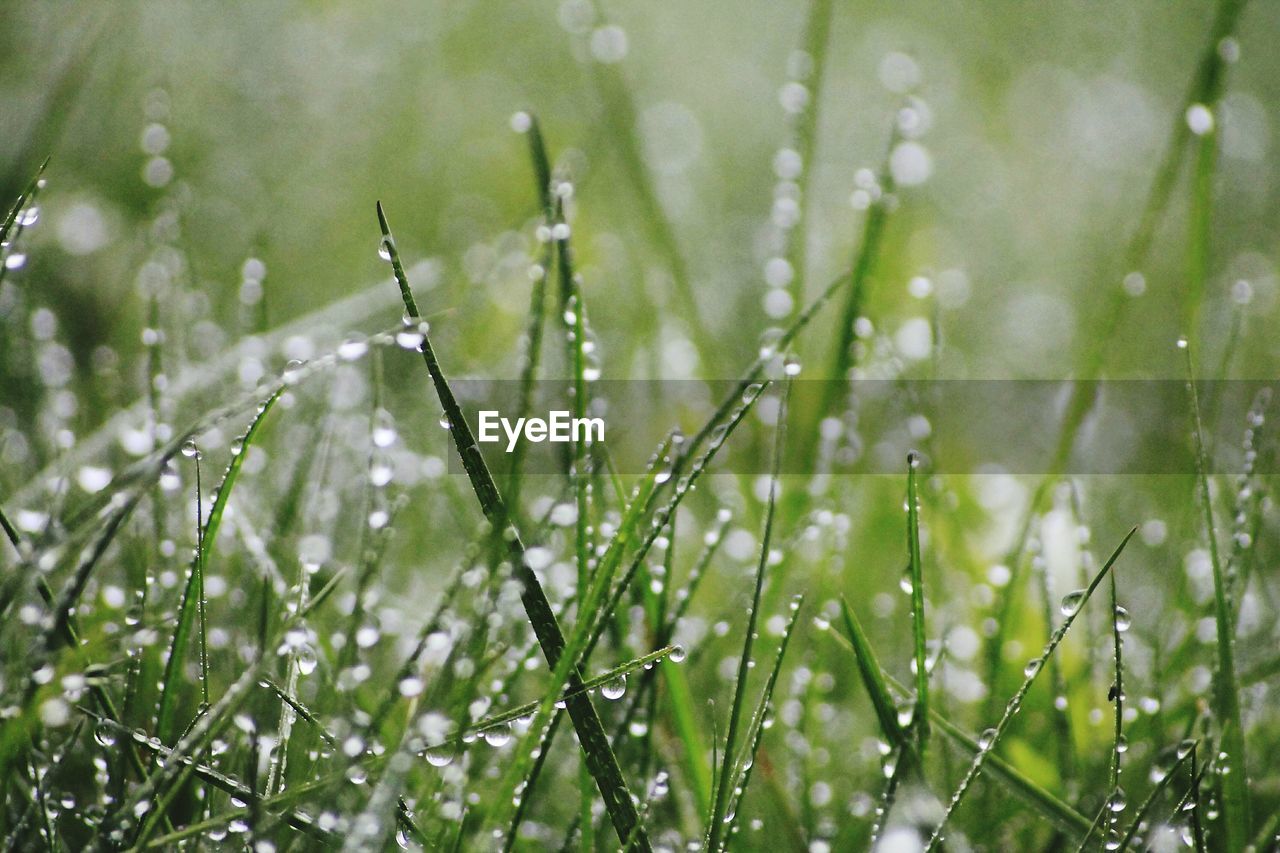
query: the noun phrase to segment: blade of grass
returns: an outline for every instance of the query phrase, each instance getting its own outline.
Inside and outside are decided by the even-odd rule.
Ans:
[[[1113,743],[1109,764],[1108,797],[1101,806],[1097,817],[1077,849],[1081,852],[1085,850],[1095,831],[1105,827],[1104,836],[1110,841],[1115,834],[1118,817],[1117,810],[1112,807],[1117,797],[1123,809],[1124,793],[1119,782],[1124,739],[1123,728],[1123,716],[1124,700],[1122,643],[1120,621],[1122,611],[1117,599],[1117,577],[1112,573],[1109,578],[1111,599],[1114,677],[1108,696],[1114,707]]]
[[[919,455],[913,451],[908,456],[907,534],[911,585],[912,615],[916,677],[916,698],[911,727],[917,738],[919,748],[922,754],[928,737],[928,671],[926,663],[927,654],[923,589],[923,575],[920,546],[919,517],[919,503],[917,477],[920,460]]]
[[[1111,791],[1112,802],[1107,803],[1107,815],[1108,837],[1115,832],[1117,813],[1113,805],[1117,796],[1123,804],[1124,793],[1120,785],[1121,762],[1125,746],[1123,727],[1125,692],[1123,676],[1123,646],[1121,622],[1123,611],[1118,601],[1116,576],[1114,572],[1109,577],[1112,611],[1111,618],[1114,656],[1114,682],[1112,690],[1112,698],[1114,702],[1114,721],[1113,740],[1109,774],[1109,786]]]
[[[590,692],[642,669],[648,669],[679,649],[675,646],[666,646],[612,668],[604,673],[582,681],[581,685],[574,691],[563,693],[559,701],[564,702],[575,696]],[[527,717],[535,712],[539,705],[539,701],[531,701],[495,715],[491,715],[475,722],[468,727],[468,731],[478,733],[502,726],[519,719]],[[460,742],[462,738],[462,732],[453,737]]]
[[[516,530],[510,526],[506,507],[437,359],[428,334],[424,331],[420,349],[446,416],[454,443],[485,516],[506,543],[517,577],[522,587],[522,602],[549,665],[554,669],[560,661],[565,643],[559,624],[539,581],[525,561],[524,547]],[[637,824],[636,809],[597,713],[588,696],[580,695],[568,700],[568,709],[586,759],[620,840],[630,837]],[[384,246],[389,257],[405,308],[412,322],[418,323],[420,316],[380,202],[377,209]],[[651,849],[646,835],[641,829],[634,845],[642,851]],[[574,690],[582,683],[576,672],[569,679]]]
[[[803,605],[803,594],[794,598],[790,605],[790,616],[782,634],[772,667],[748,729],[747,747],[737,764],[737,782],[733,785],[727,818],[729,824],[724,836],[726,845],[735,836],[739,829],[740,804],[746,794],[766,727],[765,722],[770,709],[773,695],[790,640]]]
[[[203,611],[203,568],[207,558],[206,549],[213,549],[231,491],[235,485],[249,449],[257,438],[264,419],[271,410],[282,392],[282,388],[277,390],[260,405],[254,418],[241,438],[237,440],[239,451],[233,453],[232,458],[216,491],[207,521],[199,530],[197,553],[191,565],[179,609],[168,658],[165,663],[156,722],[156,733],[166,743],[172,739],[176,725],[178,685],[181,677],[192,621],[197,618],[197,609]],[[207,705],[207,657],[202,657],[202,671],[205,675],[202,696]],[[206,654],[202,641],[202,656]]]
[[[1234,659],[1234,624],[1218,545],[1208,473],[1208,459],[1190,347],[1185,339],[1179,339],[1179,346],[1184,352],[1196,458],[1197,479],[1212,570],[1214,590],[1214,614],[1216,630],[1217,668],[1215,676],[1213,705],[1220,729],[1221,750],[1229,772],[1220,773],[1226,849],[1234,852],[1244,849],[1250,838],[1250,811],[1245,744]]]
[[[949,820],[963,800],[1013,718],[1021,706],[1023,700],[1043,667],[1043,663],[1057,648],[1069,630],[1076,617],[1113,566],[1137,530],[1135,526],[1124,538],[1085,590],[1081,591],[1077,600],[1073,593],[1074,608],[1068,614],[1059,628],[1054,631],[1041,655],[1028,667],[1029,673],[1018,690],[1009,701],[1002,716],[994,729],[985,733],[979,743],[980,747],[963,779],[948,803],[942,819],[932,833],[926,851],[935,850],[942,841]]]
[[[760,552],[732,702],[728,718],[719,777],[708,822],[705,848],[712,853],[717,853],[725,842],[732,788],[736,779],[737,743],[750,671],[754,665],[753,649],[757,634],[757,624],[766,570],[769,564],[778,493],[780,488],[779,473],[784,445],[787,406],[791,385],[789,381],[783,387],[777,421],[772,474],[770,479],[760,544]]]
[[[604,605],[596,604],[607,590],[624,545],[636,531],[635,527],[653,495],[658,462],[667,458],[666,453],[670,446],[670,438],[651,462],[649,470],[633,498],[626,518],[611,542],[594,578],[588,604],[579,608],[580,613],[598,613],[594,619],[579,620],[566,647],[567,658],[552,676],[553,691],[547,694],[537,716],[542,717],[549,713],[549,701],[563,685],[568,672],[568,663],[576,657],[580,666],[585,665],[617,609],[622,597],[650,549],[666,528],[667,523],[703,472],[707,470],[727,438],[743,420],[763,391],[764,385],[752,384],[728,413],[728,421],[718,429],[706,450],[694,460],[687,474],[680,476],[667,503],[653,512],[647,534],[632,555],[627,569]],[[665,471],[661,473],[661,482],[669,481],[670,475]],[[537,748],[544,753],[549,747],[548,740]],[[634,512],[637,521],[629,521]],[[513,764],[513,772],[520,767]]]
[[[28,210],[44,185],[43,174],[49,162],[47,157],[42,163],[26,187],[18,196],[4,220],[3,225],[0,229],[0,284],[3,284],[9,265],[8,260],[18,240],[25,229],[30,223],[23,214]]]
[[[886,742],[893,746],[900,747],[906,742],[906,733],[898,720],[896,708],[887,686],[886,677],[877,660],[866,636],[854,612],[846,599],[842,595],[841,600],[842,617],[863,685],[870,699]]]

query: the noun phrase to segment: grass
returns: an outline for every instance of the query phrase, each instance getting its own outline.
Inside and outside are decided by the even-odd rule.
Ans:
[[[911,849],[1271,849],[1277,828],[1275,776],[1261,759],[1276,748],[1267,697],[1280,665],[1265,639],[1276,604],[1269,397],[1260,393],[1246,416],[1242,467],[1220,435],[1233,414],[1222,391],[1202,400],[1192,352],[1223,376],[1247,373],[1258,358],[1247,306],[1231,307],[1226,342],[1216,340],[1227,249],[1228,125],[1193,134],[1185,110],[1196,104],[1227,117],[1227,40],[1242,30],[1243,0],[1219,2],[1138,219],[1114,254],[1128,273],[1150,268],[1186,204],[1179,278],[1171,285],[1183,345],[1195,475],[1161,480],[1069,477],[1074,459],[1090,451],[1102,380],[1123,335],[1131,298],[1104,296],[1078,327],[1077,384],[1061,409],[1043,475],[954,474],[928,400],[900,395],[914,416],[905,476],[853,477],[861,462],[903,458],[864,421],[857,377],[939,375],[964,341],[963,314],[897,297],[894,282],[916,277],[925,242],[948,242],[930,199],[894,177],[902,126],[894,122],[872,200],[832,238],[818,163],[835,168],[828,123],[840,121],[843,11],[828,0],[811,0],[795,20],[809,106],[790,115],[783,143],[799,155],[798,216],[760,253],[785,258],[794,272],[786,317],[736,319],[721,335],[699,261],[714,237],[685,225],[643,129],[649,81],[598,55],[584,71],[612,164],[585,156],[572,126],[518,112],[511,153],[525,217],[495,244],[432,245],[436,226],[413,217],[398,243],[379,201],[376,238],[389,280],[272,330],[262,301],[243,305],[242,340],[179,313],[215,273],[176,262],[166,283],[131,296],[130,309],[150,331],[124,369],[57,378],[61,346],[78,332],[48,322],[51,267],[60,256],[43,223],[63,223],[58,158],[21,178],[0,230],[0,377],[19,389],[1,402],[0,833],[8,849],[810,850]],[[517,416],[535,415],[549,388],[573,415],[619,411],[609,382],[687,342],[708,378],[703,417],[656,402],[652,420],[609,421],[609,442],[574,441],[546,470],[524,442],[508,457],[478,444],[463,386],[469,377],[510,376]],[[670,281],[630,295],[645,314],[623,329],[614,314],[623,284],[605,257],[623,243],[630,262]],[[592,14],[590,29],[565,24],[593,57],[615,32],[599,6],[566,4],[562,16]],[[933,338],[929,359],[907,359],[892,330],[925,311]],[[607,178],[616,178],[642,228],[609,238]],[[182,238],[159,227],[146,232],[148,276],[180,250]],[[428,185],[463,234],[480,202],[451,206],[448,187]],[[465,256],[466,285],[424,260],[431,253]],[[816,290],[815,269],[851,250],[853,262]],[[624,455],[620,431],[655,448],[642,465]],[[1089,548],[1128,529],[1099,568]],[[177,185],[155,196],[179,208],[189,189]],[[295,271],[273,267],[269,286],[289,287]],[[519,269],[499,286],[477,269]],[[762,348],[742,343],[775,320]]]

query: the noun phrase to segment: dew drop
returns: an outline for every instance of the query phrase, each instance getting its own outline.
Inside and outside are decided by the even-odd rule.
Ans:
[[[1067,594],[1062,600],[1060,606],[1061,613],[1065,616],[1071,616],[1078,612],[1084,601],[1086,593],[1085,590],[1077,590]]]
[[[601,693],[604,698],[610,700],[618,700],[623,696],[626,690],[626,679],[625,675],[621,675],[601,686]]]
[[[509,726],[504,725],[485,730],[481,735],[488,745],[495,748],[501,747],[508,743],[511,739],[511,730]]]
[[[454,757],[453,752],[450,748],[444,746],[429,748],[424,755],[428,763],[435,767],[444,767],[452,763]]]
[[[102,722],[95,728],[94,735],[94,739],[100,746],[107,747],[111,747],[115,745],[116,741],[116,736],[115,732],[108,723]]]

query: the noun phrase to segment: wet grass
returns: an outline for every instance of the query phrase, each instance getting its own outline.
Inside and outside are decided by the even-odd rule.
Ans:
[[[608,300],[578,234],[577,190],[534,114],[516,114],[534,179],[522,339],[461,337],[412,265],[421,248],[400,249],[381,202],[368,225],[392,274],[335,316],[317,312],[170,379],[181,351],[150,344],[140,364],[141,398],[5,497],[0,749],[0,834],[9,849],[746,849],[1039,849],[1266,849],[1276,830],[1274,779],[1258,758],[1274,747],[1264,690],[1280,671],[1274,652],[1237,654],[1245,618],[1268,620],[1276,597],[1260,543],[1275,533],[1257,448],[1270,446],[1264,397],[1251,409],[1244,447],[1251,457],[1228,502],[1187,345],[1188,419],[1198,468],[1175,543],[1134,526],[1135,500],[1064,473],[1089,419],[1119,308],[1097,327],[1080,359],[1085,381],[1065,407],[1049,469],[1002,509],[981,508],[983,481],[937,474],[924,434],[902,477],[821,479],[805,467],[833,420],[850,451],[858,412],[846,382],[832,382],[816,405],[794,411],[801,351],[831,353],[822,369],[842,380],[876,359],[876,333],[860,334],[893,249],[890,215],[911,203],[889,166],[903,132],[896,121],[871,201],[857,222],[853,263],[805,306],[809,219],[802,213],[785,245],[795,306],[746,365],[726,371],[685,255],[641,153],[634,96],[619,69],[597,62],[593,82],[680,315],[705,368],[731,378],[689,435],[666,423],[643,470],[620,473],[608,445],[574,441],[553,474],[532,473],[523,446],[499,467],[482,453],[459,397],[459,376],[514,356],[518,415],[533,413],[540,378],[565,380],[565,405],[580,417],[601,401],[602,349],[588,318]],[[1181,112],[1124,260],[1142,266],[1189,159],[1186,329],[1193,342],[1212,277],[1217,133],[1191,133]],[[804,167],[797,192],[810,193],[834,4],[813,0],[802,32],[813,108],[793,118],[788,133]],[[1225,87],[1221,40],[1234,32],[1244,3],[1223,0],[1183,105],[1216,110]],[[3,220],[4,259],[26,253],[42,177],[37,174]],[[1066,573],[1047,564],[1051,524],[1066,519],[1075,536]],[[744,447],[772,460],[764,476],[725,474],[725,458]],[[1202,542],[1208,582],[1203,600],[1166,566],[1198,559]],[[1098,569],[1089,558],[1089,535],[1129,529]],[[151,292],[138,309],[161,332],[162,300]],[[993,547],[983,529],[995,520],[1011,531]],[[1226,372],[1243,327],[1237,322],[1221,365]],[[1064,597],[1055,589],[1065,575],[1084,578]],[[225,458],[224,474],[210,492],[208,471]],[[1143,596],[1159,597],[1160,613],[1142,613]],[[1012,680],[1005,668],[1039,648]],[[1029,565],[1039,585],[1018,583]]]

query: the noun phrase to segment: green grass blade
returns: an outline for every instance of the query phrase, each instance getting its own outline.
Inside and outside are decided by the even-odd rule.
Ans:
[[[27,226],[20,216],[36,198],[44,185],[43,174],[49,162],[47,157],[42,163],[24,190],[19,194],[0,227],[0,284],[3,284],[9,265],[7,261],[12,249]]]
[[[1120,783],[1121,762],[1124,751],[1124,736],[1123,729],[1125,690],[1124,685],[1123,646],[1121,620],[1128,618],[1118,602],[1116,574],[1112,573],[1109,578],[1111,598],[1111,618],[1114,660],[1114,679],[1111,695],[1114,705],[1114,721],[1112,751],[1110,763],[1109,782],[1112,797],[1124,796]],[[1110,807],[1106,808],[1107,815],[1108,837],[1115,829],[1118,814]]]
[[[935,850],[942,841],[948,822],[965,797],[989,756],[998,744],[1009,724],[1020,708],[1023,700],[1042,669],[1044,661],[1051,656],[1066,635],[1077,616],[1111,569],[1130,540],[1137,531],[1135,526],[1124,538],[1085,590],[1072,594],[1073,605],[1063,622],[1053,633],[1042,654],[1029,665],[1028,673],[1021,686],[1011,699],[997,725],[982,736],[980,747],[962,781],[948,803],[945,813],[930,838],[927,850]]]
[[[201,588],[203,581],[203,567],[210,551],[215,545],[226,506],[250,447],[257,438],[265,416],[269,413],[284,389],[279,389],[260,405],[256,414],[243,436],[237,440],[239,451],[233,453],[231,461],[216,491],[208,518],[200,532],[196,557],[192,562],[179,609],[168,658],[165,664],[157,716],[156,731],[163,742],[170,742],[175,733],[178,690],[192,623],[203,608]],[[205,688],[204,701],[208,702],[207,685],[207,656],[202,661]],[[202,642],[202,654],[206,654]]]
[[[908,455],[908,488],[907,503],[908,521],[907,536],[911,585],[912,617],[916,678],[916,698],[911,727],[917,736],[921,751],[928,737],[928,677],[923,585],[923,574],[920,544],[919,517],[919,501],[917,479],[919,464],[919,455],[913,452]]]
[[[1208,459],[1190,348],[1184,338],[1178,342],[1185,355],[1188,392],[1193,419],[1193,432],[1199,493],[1213,574],[1217,661],[1212,704],[1220,729],[1220,748],[1230,772],[1221,774],[1223,819],[1226,849],[1240,851],[1249,843],[1251,822],[1244,735],[1234,660],[1234,622],[1218,545],[1208,473]]]
[[[1006,787],[1045,818],[1060,828],[1075,835],[1082,835],[1088,831],[1089,819],[1024,774],[1011,764],[994,754],[987,754],[985,768],[989,775],[1003,783]],[[975,756],[983,751],[978,741],[964,732],[935,710],[931,714],[931,722],[947,737],[967,753]]]
[[[670,656],[678,648],[674,646],[666,646],[619,665],[599,675],[584,680],[576,690],[563,693],[559,701],[567,703],[570,698],[591,692],[636,672],[637,670],[646,669]],[[468,727],[468,731],[479,733],[506,725],[514,721],[531,715],[538,709],[539,701],[532,701],[477,721]],[[461,740],[462,732],[454,739]]]
[[[848,640],[851,645],[862,682],[871,702],[886,742],[894,746],[902,746],[906,740],[906,733],[898,720],[896,707],[887,685],[886,677],[854,612],[846,599],[841,597],[841,613]]]
[[[787,404],[791,386],[790,381],[784,385],[777,421],[773,465],[760,542],[760,551],[753,591],[737,674],[737,679],[726,730],[722,761],[706,835],[706,850],[717,853],[728,839],[725,834],[732,792],[737,776],[737,740],[741,725],[748,679],[753,663],[753,651],[766,570],[770,561],[777,500],[780,484],[779,474],[785,439]]]
[[[3,509],[0,509],[0,526],[8,539],[16,550],[21,554],[21,540],[15,528],[3,511]]]
[[[420,349],[446,416],[454,443],[485,516],[506,543],[517,577],[522,587],[522,602],[548,663],[553,669],[560,663],[565,643],[563,634],[541,584],[525,561],[524,548],[517,531],[509,525],[506,507],[437,359],[428,334],[424,331]],[[629,838],[637,824],[636,809],[598,715],[588,696],[580,695],[568,700],[568,709],[586,760],[620,839]],[[380,202],[377,209],[385,250],[389,256],[406,311],[413,322],[419,322],[420,315]],[[647,835],[641,829],[634,845],[642,850],[649,850]],[[582,682],[576,673],[569,680],[575,690]]]
[[[767,718],[783,661],[803,604],[803,594],[794,598],[790,605],[790,616],[782,634],[772,667],[748,729],[748,746],[737,763],[737,780],[733,787],[728,815],[729,824],[724,834],[727,844],[738,831],[738,821],[741,814],[741,802],[748,790],[755,762],[766,727],[765,722]]]

